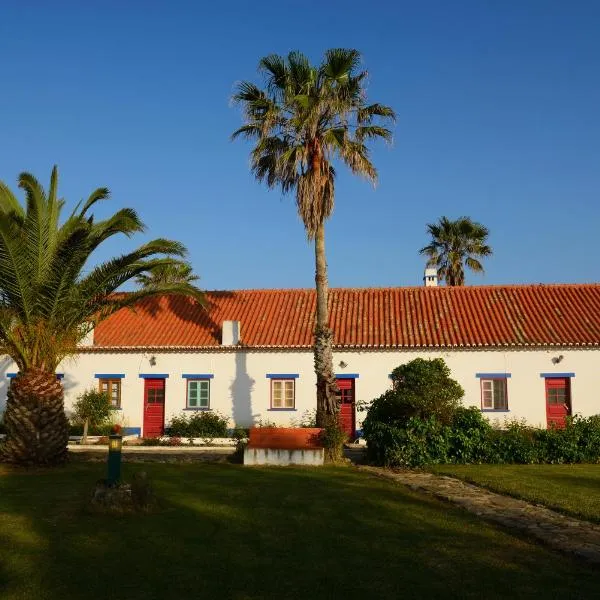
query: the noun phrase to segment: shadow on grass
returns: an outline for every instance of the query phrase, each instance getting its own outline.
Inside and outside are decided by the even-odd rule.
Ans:
[[[124,476],[129,479],[136,470],[145,470],[152,479],[162,507],[156,514],[115,517],[86,514],[83,501],[105,468],[97,464],[74,464],[54,471],[11,472],[0,478],[0,577],[0,597],[63,598],[67,597],[112,598],[334,598],[341,597],[484,598],[548,596],[591,597],[600,583],[600,575],[565,558],[511,536],[431,498],[418,496],[395,484],[346,468],[303,469],[299,468],[247,468],[231,465],[191,464],[124,464]]]

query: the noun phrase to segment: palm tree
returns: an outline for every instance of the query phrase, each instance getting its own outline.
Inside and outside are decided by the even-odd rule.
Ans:
[[[8,462],[27,464],[53,464],[65,460],[67,451],[68,428],[64,410],[62,385],[55,375],[56,368],[63,358],[74,355],[81,340],[97,323],[123,307],[131,306],[143,298],[161,293],[181,293],[203,301],[202,292],[188,283],[172,283],[126,294],[114,292],[133,278],[171,264],[186,252],[180,243],[163,239],[153,240],[128,253],[93,267],[85,268],[97,247],[116,234],[132,235],[145,229],[134,209],[123,208],[106,220],[96,221],[90,211],[96,203],[110,197],[107,188],[98,188],[61,223],[60,218],[65,203],[57,195],[58,175],[56,167],[52,171],[48,193],[30,173],[21,173],[18,186],[26,192],[24,207],[6,185],[0,182],[0,349],[14,360],[20,370],[10,386],[4,420],[7,437],[0,449],[0,458]]]
[[[159,287],[167,284],[188,283],[192,283],[199,280],[199,277],[193,273],[192,265],[184,261],[178,261],[154,269],[148,273],[142,273],[136,277],[136,283],[143,288]]]
[[[304,224],[308,239],[315,242],[315,278],[317,295],[314,358],[317,381],[317,425],[322,426],[337,413],[336,384],[333,371],[332,338],[328,316],[328,283],[325,250],[325,222],[333,212],[335,176],[333,160],[341,161],[354,173],[376,183],[377,172],[370,159],[366,142],[380,138],[391,142],[391,131],[381,124],[395,120],[393,109],[380,104],[367,104],[365,88],[367,73],[359,70],[361,57],[358,51],[349,49],[331,49],[326,52],[322,63],[317,67],[311,65],[306,57],[298,52],[292,52],[286,57],[270,55],[260,60],[259,68],[264,80],[264,90],[250,82],[239,83],[232,100],[242,106],[245,124],[233,133],[233,138],[244,137],[256,142],[251,154],[251,169],[256,178],[271,188],[278,187],[285,193],[294,193],[300,217]]]
[[[438,223],[428,224],[427,230],[431,237],[431,243],[420,250],[420,254],[428,256],[427,266],[437,268],[440,281],[445,281],[450,286],[461,286],[465,284],[464,265],[473,271],[483,273],[484,269],[478,258],[485,257],[492,255],[492,249],[486,243],[489,232],[487,228],[481,224],[473,221],[468,217],[461,217],[454,221],[442,216]]]

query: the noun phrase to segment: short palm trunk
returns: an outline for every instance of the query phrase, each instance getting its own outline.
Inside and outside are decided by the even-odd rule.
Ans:
[[[67,459],[68,423],[64,410],[63,386],[53,373],[37,370],[30,370],[19,374],[13,379],[8,392],[8,398],[4,419],[7,436],[0,448],[0,461],[24,465],[51,465],[63,462]]]

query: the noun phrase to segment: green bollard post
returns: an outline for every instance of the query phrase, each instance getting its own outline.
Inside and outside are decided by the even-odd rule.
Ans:
[[[121,476],[122,436],[117,434],[109,435],[109,448],[107,465],[108,469],[108,475],[107,479],[108,485],[112,487],[117,485],[120,481]]]

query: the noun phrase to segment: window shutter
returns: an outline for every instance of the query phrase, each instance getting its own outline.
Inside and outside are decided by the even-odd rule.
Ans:
[[[203,408],[209,408],[209,382],[204,380],[198,382],[199,392],[199,406]]]
[[[272,381],[272,408],[282,408],[282,381]]]
[[[198,390],[197,381],[188,381],[188,407],[194,408],[198,406]]]
[[[285,408],[294,408],[294,381],[285,381]]]

